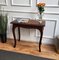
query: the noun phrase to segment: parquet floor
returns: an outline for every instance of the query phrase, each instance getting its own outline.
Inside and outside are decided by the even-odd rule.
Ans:
[[[29,54],[42,57],[50,58],[54,59],[59,60],[59,54],[56,53],[55,50],[54,46],[50,45],[46,45],[42,44],[41,49],[43,51],[39,52],[38,49],[38,43],[28,42],[22,41],[18,42],[20,41],[17,41],[17,45],[16,48],[13,48],[13,40],[9,40],[5,43],[1,43],[0,41],[0,49],[4,50],[17,52],[22,53]]]

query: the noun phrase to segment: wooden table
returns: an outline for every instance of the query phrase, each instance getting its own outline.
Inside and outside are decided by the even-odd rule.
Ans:
[[[15,32],[15,28],[18,27],[19,39],[20,42],[20,27],[30,29],[38,29],[40,31],[40,35],[39,48],[39,52],[41,52],[41,45],[43,33],[44,28],[45,24],[45,21],[41,20],[37,21],[39,20],[34,20],[30,19],[30,20],[27,21],[29,22],[19,22],[16,20],[15,20],[10,23],[14,26],[12,26],[12,30],[14,38],[14,47],[16,47],[16,39]]]

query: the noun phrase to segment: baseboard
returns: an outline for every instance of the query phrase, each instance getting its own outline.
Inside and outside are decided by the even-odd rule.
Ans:
[[[25,42],[34,43],[38,43],[38,42],[26,40],[21,40],[21,42]],[[46,43],[42,41],[43,46],[44,45],[48,45],[55,46],[54,44],[50,43]],[[13,40],[13,38],[6,38],[9,40]],[[17,38],[17,40],[18,40],[18,39]]]

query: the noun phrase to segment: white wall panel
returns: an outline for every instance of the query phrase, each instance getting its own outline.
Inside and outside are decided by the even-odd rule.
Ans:
[[[11,0],[11,4],[17,6],[31,6],[31,0],[16,0],[18,1],[14,0]]]
[[[45,19],[46,23],[44,28],[43,37],[48,38],[52,38],[56,35],[55,34],[56,22],[57,21],[51,20],[46,20]],[[35,36],[40,37],[40,33],[37,29],[36,34],[37,35]]]
[[[37,2],[45,2],[46,5],[51,5],[49,6],[54,5],[58,5],[58,0],[50,0],[52,1],[48,0],[37,0]]]
[[[44,31],[44,36],[47,36],[53,38],[55,31],[54,33],[55,21],[46,21],[46,23]]]
[[[45,13],[43,16],[43,19],[52,20],[56,20],[56,22],[59,18],[59,15],[57,13],[47,12],[49,13]]]
[[[0,5],[7,5],[7,0],[0,0]]]
[[[53,12],[58,13],[59,13],[59,8],[55,8],[57,7],[53,8],[49,7],[48,9],[46,6],[45,11],[46,12],[50,12],[55,13]]]

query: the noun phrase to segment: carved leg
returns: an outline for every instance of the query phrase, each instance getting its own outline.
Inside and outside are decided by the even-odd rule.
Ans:
[[[15,49],[16,45],[16,41],[15,30],[16,27],[13,25],[12,29],[14,40],[14,46],[13,46]]]
[[[19,39],[18,41],[20,41],[20,27],[18,27],[18,31]]]
[[[42,39],[43,33],[43,29],[41,29],[40,32],[41,35],[40,36],[39,48],[39,52],[41,52],[41,47]]]

